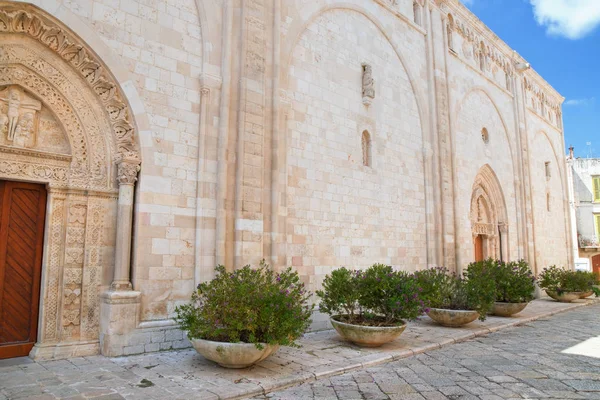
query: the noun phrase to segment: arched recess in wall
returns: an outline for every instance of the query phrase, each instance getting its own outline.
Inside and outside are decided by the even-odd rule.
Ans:
[[[140,157],[137,126],[124,89],[103,60],[76,34],[63,22],[37,7],[26,3],[0,1],[0,141],[0,178],[38,183],[46,186],[48,194],[43,253],[38,337],[38,344],[67,342],[76,344],[82,342],[88,343],[87,352],[93,353],[99,337],[99,291],[110,283],[115,262],[117,200],[119,184],[133,184],[139,167]],[[77,19],[72,19],[69,26],[77,25]],[[69,15],[63,8],[60,15]]]
[[[519,187],[517,183],[519,168],[517,164],[514,143],[515,139],[508,128],[504,117],[493,98],[484,88],[474,87],[467,91],[453,108],[455,117],[452,122],[452,144],[453,164],[455,171],[454,186],[459,188],[453,199],[455,219],[454,226],[455,232],[462,238],[472,233],[464,227],[467,222],[468,204],[467,191],[471,189],[470,184],[465,178],[474,179],[477,169],[481,165],[488,164],[498,173],[502,183],[502,191],[506,194],[505,198],[508,216],[511,224],[510,245],[513,252],[519,244],[522,236],[522,226],[517,225],[521,201]],[[456,245],[457,265],[466,265],[472,254],[471,246],[458,239]],[[488,143],[483,140],[482,129],[486,127]]]
[[[544,240],[557,240],[556,232],[564,226],[564,231],[559,243],[549,251],[536,251],[536,267],[538,271],[551,264],[562,264],[566,261],[557,251],[559,247],[563,245],[563,240],[567,241],[566,256],[567,263],[572,262],[572,255],[570,251],[572,240],[570,229],[570,217],[567,193],[568,189],[566,181],[565,160],[561,158],[548,134],[541,129],[533,137],[529,149],[535,149],[537,153],[530,155],[531,164],[530,168],[532,179],[532,208],[543,213],[534,213],[534,224],[539,227],[534,231],[536,238],[536,246],[544,246]],[[551,174],[550,179],[546,178],[546,162],[550,162],[550,168],[558,171],[559,186],[553,183],[555,176]],[[541,158],[538,154],[547,154],[546,158]],[[551,207],[548,211],[548,203],[551,198]],[[562,213],[563,219],[558,218]],[[549,214],[553,218],[548,218]]]
[[[453,114],[457,116],[454,120],[454,127],[453,132],[457,132],[461,122],[460,118],[465,104],[471,95],[478,93],[481,93],[490,103],[495,111],[501,122],[503,133],[509,147],[511,162],[514,171],[516,167],[515,152],[513,148],[513,143],[511,140],[505,119],[500,111],[500,110],[491,96],[483,87],[474,87],[466,93],[457,105]],[[477,129],[474,128],[474,134],[480,134],[482,129],[485,128],[489,132],[491,128],[490,126],[482,126]],[[453,140],[453,153],[456,154],[456,140]],[[498,129],[493,130],[495,131],[487,134],[498,134]]]
[[[548,135],[545,131],[539,131],[536,135],[536,137],[541,135],[548,144],[552,150],[554,156],[554,160],[552,160],[558,168],[559,172],[561,185],[563,193],[566,193],[566,187],[564,173],[563,169],[560,168],[561,162],[557,152],[553,144]]]
[[[302,34],[313,21],[326,12],[333,10],[349,10],[357,12],[361,14],[368,19],[370,23],[374,24],[392,47],[406,73],[414,95],[416,100],[421,127],[427,126],[424,123],[427,119],[425,104],[425,92],[418,84],[414,76],[418,75],[416,71],[413,71],[400,50],[383,23],[374,15],[363,7],[361,2],[354,4],[349,2],[339,3],[331,1],[332,4],[322,5],[315,1],[308,4],[299,19],[294,21],[289,28],[285,39],[282,44],[281,51],[281,62],[280,75],[282,88],[288,88],[289,84],[289,68],[291,64],[293,55],[293,51]]]

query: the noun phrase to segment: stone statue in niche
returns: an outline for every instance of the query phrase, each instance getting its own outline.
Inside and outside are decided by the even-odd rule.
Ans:
[[[363,99],[362,100],[363,104],[367,106],[371,104],[373,99],[375,98],[375,94],[374,81],[372,74],[372,68],[368,63],[363,63],[362,66],[363,71],[362,76],[362,95]]]

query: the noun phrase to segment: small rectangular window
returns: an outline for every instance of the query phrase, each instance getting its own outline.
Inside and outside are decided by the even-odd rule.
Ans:
[[[595,176],[591,179],[593,179],[593,196],[594,202],[600,202],[600,176]]]
[[[595,224],[595,228],[596,236],[597,240],[600,240],[600,214],[594,214]]]
[[[550,162],[545,162],[545,172],[546,180],[550,180],[551,176],[551,173]]]

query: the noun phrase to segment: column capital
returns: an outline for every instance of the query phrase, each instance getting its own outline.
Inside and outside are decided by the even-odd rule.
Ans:
[[[141,168],[139,159],[135,158],[118,157],[115,162],[116,162],[118,170],[117,173],[117,179],[120,185],[134,185],[137,180],[137,175]]]

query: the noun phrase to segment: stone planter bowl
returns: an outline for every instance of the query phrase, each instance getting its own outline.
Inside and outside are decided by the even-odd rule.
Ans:
[[[271,345],[263,344],[263,349],[258,349],[254,344],[244,343],[239,343],[217,342],[200,339],[193,339],[191,342],[196,351],[204,357],[219,364],[221,367],[238,369],[248,367],[265,359],[279,349],[279,345]]]
[[[582,299],[586,298],[590,296],[595,292],[591,291],[587,291],[585,292],[581,292],[580,297],[580,299]]]
[[[548,296],[560,302],[570,303],[571,302],[580,298],[583,293],[581,292],[564,292],[560,295],[556,292],[550,290],[545,290],[548,295]]]
[[[431,319],[444,326],[449,327],[458,327],[463,326],[472,322],[476,320],[480,316],[477,311],[467,310],[453,310],[445,309],[431,308],[427,314]]]
[[[493,315],[504,317],[510,317],[521,312],[529,304],[526,302],[518,303],[495,302],[492,311]]]
[[[332,316],[330,319],[331,323],[340,336],[345,340],[364,347],[377,347],[395,340],[406,329],[406,323],[402,322],[401,325],[389,327],[375,327],[349,324],[335,320],[340,316]]]

